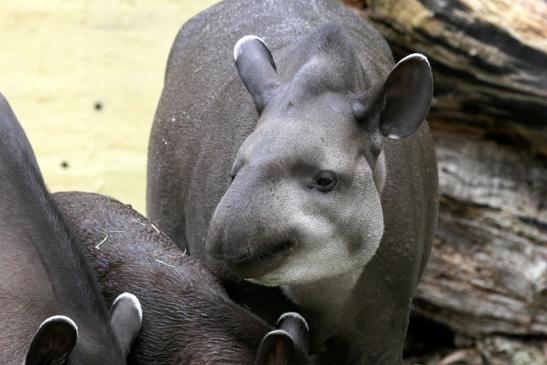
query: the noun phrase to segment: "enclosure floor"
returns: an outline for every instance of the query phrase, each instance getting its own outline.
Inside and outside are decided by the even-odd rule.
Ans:
[[[216,2],[212,0],[160,0],[156,1],[134,0],[115,1],[97,0],[26,0],[3,0],[0,9],[0,91],[5,95],[26,131],[33,146],[46,181],[52,191],[81,190],[108,194],[130,204],[143,214],[145,209],[146,154],[149,131],[162,86],[165,66],[170,47],[179,28],[192,15]]]

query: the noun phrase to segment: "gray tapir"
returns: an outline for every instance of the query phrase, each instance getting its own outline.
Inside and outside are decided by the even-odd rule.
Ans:
[[[335,363],[400,364],[411,299],[429,254],[437,213],[438,201],[436,164],[432,140],[425,120],[432,98],[432,73],[426,57],[418,54],[409,55],[395,64],[386,41],[367,23],[337,1],[227,0],[196,16],[182,27],[171,49],[162,93],[153,125],[149,147],[147,197],[147,215],[182,247],[228,281],[236,275],[258,284],[279,287],[299,307],[310,324],[312,352],[326,347]],[[251,307],[260,315],[263,308]]]
[[[141,301],[145,314],[141,331],[128,358],[128,363],[133,365],[146,364],[178,365],[183,364],[240,364],[287,364],[302,365],[307,363],[307,324],[303,318],[293,313],[286,313],[278,320],[277,329],[273,329],[263,321],[242,307],[232,302],[215,277],[196,259],[186,255],[146,219],[129,207],[113,199],[96,194],[75,192],[53,194],[72,236],[82,246],[91,265],[95,269],[106,299],[111,300],[119,291],[130,291],[137,294]]]
[[[120,295],[115,299],[111,313],[108,313],[99,289],[78,247],[67,233],[66,225],[45,186],[31,147],[21,127],[6,100],[0,94],[0,192],[2,199],[0,206],[0,321],[2,328],[0,339],[0,365],[57,365],[70,364],[93,365],[115,365],[124,364],[131,345],[140,328],[142,315],[140,304],[134,295],[126,293]]]

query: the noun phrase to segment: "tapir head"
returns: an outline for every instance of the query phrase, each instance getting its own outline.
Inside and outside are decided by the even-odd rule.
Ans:
[[[432,100],[432,73],[427,59],[418,53],[407,56],[395,65],[389,73],[376,80],[366,80],[365,74],[347,36],[340,29],[330,30],[317,34],[315,51],[289,80],[284,80],[278,75],[273,57],[264,42],[256,36],[246,36],[237,42],[234,52],[236,67],[244,84],[251,95],[259,115],[257,126],[240,147],[232,171],[233,181],[214,212],[208,232],[207,249],[211,256],[224,261],[245,278],[267,285],[275,285],[310,282],[326,277],[346,274],[364,266],[372,258],[380,243],[384,228],[381,195],[386,176],[386,167],[383,149],[385,139],[401,139],[413,134],[425,119]]]

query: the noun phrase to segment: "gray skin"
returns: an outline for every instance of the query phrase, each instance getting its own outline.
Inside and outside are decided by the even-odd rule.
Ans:
[[[126,293],[117,298],[111,312],[107,310],[95,280],[81,253],[67,232],[65,223],[45,186],[32,149],[20,125],[4,97],[0,94],[0,193],[3,198],[0,210],[0,263],[2,270],[0,277],[0,321],[2,328],[0,339],[0,363],[8,365],[41,365],[54,364],[117,365],[125,363],[125,358],[140,328],[142,314],[139,302],[134,296]]]
[[[432,98],[432,75],[425,57],[415,54],[395,65],[387,43],[372,27],[336,1],[325,0],[305,1],[223,1],[184,24],[170,53],[163,90],[152,129],[149,148],[147,198],[148,216],[182,248],[202,260],[228,283],[236,276],[263,285],[279,287],[299,307],[310,324],[312,352],[327,348],[331,360],[338,364],[400,364],[411,299],[429,254],[438,209],[437,172],[432,141],[425,118]],[[231,46],[250,33],[260,36],[270,48],[251,36],[235,46],[236,68]],[[250,307],[262,316],[264,307]]]
[[[279,320],[275,329],[244,308],[232,302],[218,281],[198,260],[185,254],[166,236],[155,229],[149,221],[130,207],[108,197],[91,193],[65,192],[54,194],[54,198],[67,223],[72,237],[81,246],[97,276],[106,300],[111,300],[119,291],[130,291],[138,295],[145,313],[141,331],[128,357],[128,364],[136,365],[220,364],[275,364],[282,363],[300,365],[307,363],[307,323],[297,314],[286,314]]]

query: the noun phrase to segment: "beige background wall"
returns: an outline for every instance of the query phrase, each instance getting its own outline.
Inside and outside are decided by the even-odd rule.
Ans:
[[[35,151],[47,184],[52,191],[73,190],[92,191],[111,195],[143,212],[148,134],[162,86],[165,65],[170,46],[180,26],[194,14],[216,2],[212,0],[118,0],[114,1],[100,0],[0,0],[0,92],[5,95],[26,131]]]

